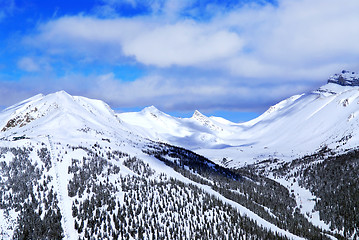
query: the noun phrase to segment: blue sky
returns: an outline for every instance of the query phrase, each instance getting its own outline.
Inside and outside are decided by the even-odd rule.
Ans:
[[[36,1],[0,0],[0,106],[8,106],[36,94],[65,90],[71,94],[104,100],[114,108],[122,110],[140,109],[152,104],[163,111],[181,116],[188,116],[196,109],[208,115],[218,115],[237,121],[251,119],[273,104],[291,95],[312,90],[324,84],[329,76],[344,69],[359,71],[359,0],[280,0],[276,1],[254,0],[231,1],[209,0],[120,0]]]

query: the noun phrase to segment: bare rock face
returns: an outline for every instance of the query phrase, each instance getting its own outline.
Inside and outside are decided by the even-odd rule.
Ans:
[[[338,84],[344,86],[359,86],[359,73],[347,71],[348,70],[344,70],[339,74],[335,74],[328,79],[328,83],[333,83]]]

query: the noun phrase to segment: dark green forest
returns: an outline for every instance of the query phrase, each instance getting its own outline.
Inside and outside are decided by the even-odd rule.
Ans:
[[[73,158],[66,172],[72,177],[68,182],[66,195],[72,200],[73,229],[78,233],[78,239],[288,239],[283,236],[264,228],[246,216],[240,214],[236,208],[203,190],[200,185],[208,186],[225,198],[233,201],[245,207],[267,221],[298,236],[308,239],[330,239],[329,235],[342,239],[358,239],[359,221],[359,181],[359,151],[351,151],[343,155],[335,156],[328,149],[287,163],[270,160],[238,169],[229,169],[218,165],[202,156],[182,148],[160,143],[149,144],[143,152],[157,159],[193,183],[185,183],[163,173],[159,174],[147,163],[139,158],[117,150],[103,149],[98,143],[89,148],[77,146],[68,146],[68,151],[81,150],[87,154],[80,159]],[[54,180],[51,172],[54,167],[54,161],[62,162],[62,156],[52,159],[50,151],[44,144],[35,148],[0,148],[0,157],[10,152],[13,156],[11,161],[0,161],[0,207],[6,214],[17,213],[13,239],[64,239],[63,217],[59,207],[59,197],[53,186]],[[295,179],[301,187],[308,189],[316,196],[314,211],[318,211],[322,220],[329,225],[332,232],[327,232],[315,226],[301,213],[294,196],[289,189],[268,177],[269,172],[276,178]],[[120,170],[125,170],[133,173],[123,175]],[[36,162],[31,156],[37,156],[41,163]]]

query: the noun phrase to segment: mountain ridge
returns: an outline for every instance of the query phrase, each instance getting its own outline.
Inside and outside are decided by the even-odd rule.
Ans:
[[[52,128],[64,131],[59,128],[71,118],[73,122],[67,128],[74,128],[69,133],[81,129],[94,128],[105,128],[109,132],[124,131],[150,139],[164,142],[187,148],[216,161],[219,164],[223,158],[231,159],[233,166],[241,166],[245,163],[240,159],[246,159],[246,164],[269,158],[278,158],[284,160],[288,160],[316,152],[326,145],[339,152],[355,147],[359,142],[359,136],[354,126],[359,124],[357,116],[359,112],[354,102],[359,102],[358,86],[343,86],[338,83],[329,83],[312,92],[292,96],[272,106],[260,116],[247,122],[241,123],[234,123],[219,117],[208,117],[196,110],[190,118],[179,118],[171,116],[152,106],[145,108],[139,112],[116,113],[104,102],[77,96],[71,96],[63,90],[46,96],[40,94],[9,107],[1,112],[0,117],[1,123],[0,128],[4,138],[22,136],[21,132],[28,136],[32,130],[27,125],[31,126],[33,121],[39,122],[48,113],[58,122],[52,124]],[[336,118],[326,118],[331,116],[335,112]],[[39,123],[40,128],[48,123]],[[85,122],[89,123],[93,127],[87,126]],[[298,132],[299,129],[310,129]],[[60,112],[58,108],[63,108]]]
[[[205,116],[196,110],[192,118],[177,118],[161,112],[154,105],[136,113],[115,113],[105,102],[70,95],[62,91],[47,95],[37,95],[10,107],[0,113],[0,190],[0,237],[7,239],[160,239],[219,239],[233,237],[240,239],[341,239],[357,234],[356,221],[347,213],[357,202],[355,196],[347,196],[345,181],[355,185],[357,180],[346,177],[358,173],[356,162],[357,151],[345,151],[359,146],[356,128],[359,124],[357,117],[359,97],[359,88],[330,83],[315,91],[291,97],[275,105],[254,121],[245,123],[233,123],[220,118]],[[345,206],[341,206],[342,200],[334,195],[327,199],[325,187],[327,183],[349,199]],[[325,171],[326,166],[332,169],[338,168],[337,158],[343,163],[340,174]],[[330,216],[345,220],[345,222],[335,221]],[[336,117],[326,118],[334,112]],[[318,172],[322,179],[314,178]],[[356,195],[356,189],[349,192]],[[349,168],[353,173],[347,173]]]
[[[153,229],[160,233],[167,224],[161,223],[161,228],[155,223],[161,221],[161,215],[154,214],[164,210],[173,218],[170,212],[182,213],[180,223],[208,230],[217,225],[220,230],[212,238],[223,236],[272,236],[277,239],[304,239],[276,224],[273,217],[268,217],[264,207],[254,207],[255,203],[238,202],[229,191],[225,190],[226,196],[219,192],[220,182],[228,178],[236,185],[244,186],[244,181],[239,174],[222,167],[203,157],[184,149],[158,143],[130,131],[103,102],[80,97],[73,97],[64,92],[56,93],[32,98],[4,111],[0,115],[4,127],[10,123],[15,123],[0,133],[0,203],[0,237],[7,239],[78,239],[87,239],[91,236],[98,239],[139,238],[145,234],[149,240],[151,234],[160,237]],[[196,196],[195,200],[183,197],[181,201],[192,202],[176,208],[178,203],[168,196],[167,186],[179,193],[173,196]],[[142,207],[133,202],[135,198],[132,194],[141,196],[141,204],[147,204],[146,197],[152,196],[151,204],[146,206],[153,214],[142,211]],[[169,239],[180,236],[185,239],[193,239],[197,231],[189,230],[182,230],[181,235],[170,234]],[[156,219],[155,222],[147,221],[153,228],[147,228],[133,217],[133,209],[139,209],[136,215],[144,219]],[[217,223],[211,223],[212,227],[207,224],[210,219],[225,223],[226,227],[222,229]],[[26,115],[31,116],[31,121],[12,121],[12,119],[26,119]],[[134,230],[128,226],[139,224],[143,230]],[[185,214],[198,217],[196,221],[184,218]],[[221,213],[213,213],[211,209],[220,209]],[[167,207],[162,203],[172,201]],[[204,215],[197,213],[201,208]],[[99,126],[99,119],[105,122]],[[142,191],[137,192],[139,185]],[[158,192],[163,193],[158,198]]]
[[[344,70],[339,74],[335,74],[331,76],[328,80],[328,83],[335,83],[344,86],[359,86],[359,73]]]
[[[141,130],[150,136],[149,132],[156,132],[156,139],[190,149],[219,163],[223,157],[233,160],[231,167],[241,166],[245,163],[240,159],[246,159],[246,164],[270,158],[277,158],[290,161],[291,159],[314,153],[323,147],[328,146],[339,153],[352,149],[359,144],[359,136],[355,126],[359,124],[357,116],[359,112],[356,102],[359,102],[358,86],[343,86],[333,83],[329,83],[311,92],[292,96],[271,107],[257,118],[243,123],[234,123],[227,121],[216,121],[216,117],[207,117],[202,114],[195,112],[191,118],[177,118],[167,115],[163,118],[152,119],[151,121],[136,113],[129,113],[117,114],[122,121],[130,124],[132,120]],[[156,124],[160,122],[167,122],[157,128]],[[335,117],[327,117],[333,115],[335,112]]]

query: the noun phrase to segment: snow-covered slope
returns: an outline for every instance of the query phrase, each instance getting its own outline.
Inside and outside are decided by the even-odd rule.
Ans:
[[[326,146],[336,151],[341,152],[359,145],[359,86],[344,86],[334,83],[328,83],[315,91],[291,97],[271,107],[267,111],[257,118],[245,123],[234,123],[215,117],[207,117],[196,111],[191,118],[175,118],[161,112],[153,107],[147,108],[138,113],[126,113],[118,114],[119,118],[124,122],[135,125],[139,133],[151,138],[187,148],[195,151],[220,163],[225,158],[228,166],[235,167],[270,158],[277,158],[285,160],[290,160],[317,151]]]
[[[222,144],[222,140],[217,136],[224,136],[230,134],[224,128],[232,123],[220,118],[209,118],[205,116],[198,111],[196,111],[191,118],[176,118],[162,112],[153,106],[146,108],[139,112],[121,113],[116,115],[121,121],[128,124],[132,130],[141,135],[157,141],[161,141],[193,149],[197,147],[202,147],[206,146],[210,148]]]
[[[268,215],[271,211],[265,204],[277,202],[276,198],[262,203],[241,200],[242,193],[237,188],[241,187],[245,193],[247,183],[257,185],[248,178],[239,181],[241,177],[189,151],[157,143],[147,138],[160,138],[186,142],[186,135],[191,143],[206,142],[209,147],[218,146],[218,137],[213,135],[224,136],[232,134],[226,130],[233,124],[219,118],[208,118],[197,111],[191,119],[178,119],[162,113],[153,107],[148,108],[139,113],[129,113],[118,116],[102,101],[73,96],[63,91],[47,95],[37,95],[2,111],[0,117],[0,233],[1,239],[91,239],[143,239],[167,238],[194,239],[200,228],[208,234],[209,227],[218,238],[253,236],[268,236],[268,230],[272,231],[273,236],[286,236],[292,239],[304,239],[292,233],[297,230],[284,230],[276,225],[275,214]],[[226,176],[232,183],[232,189],[224,189],[221,194],[217,187],[227,183]],[[171,232],[174,226],[181,232]],[[294,211],[294,206],[290,206],[289,212]],[[267,189],[259,188],[262,193]],[[291,198],[287,193],[284,197]]]
[[[102,131],[114,132],[113,130],[119,131],[123,128],[110,107],[102,101],[89,99],[82,97],[72,96],[63,91],[60,91],[46,96],[38,95],[6,109],[0,114],[0,122],[1,136],[6,139],[20,135],[25,135],[28,137],[32,137],[49,134],[68,138],[80,136],[81,132],[92,131],[100,135]]]
[[[48,238],[55,239],[119,239],[157,239],[192,239],[202,233],[208,238],[249,237],[279,239],[284,236],[294,239],[334,239],[333,234],[355,237],[359,230],[343,229],[340,223],[333,223],[327,214],[329,208],[335,216],[346,217],[335,211],[341,203],[331,202],[329,207],[324,207],[326,191],[316,189],[330,183],[333,189],[344,187],[346,182],[357,183],[347,170],[355,168],[358,151],[337,158],[349,160],[348,167],[340,168],[346,177],[338,183],[334,180],[340,177],[335,171],[327,172],[320,164],[334,169],[341,165],[334,156],[328,163],[321,153],[287,163],[280,161],[266,161],[237,170],[230,170],[221,166],[238,167],[270,158],[278,158],[288,161],[327,147],[339,153],[359,146],[359,86],[355,86],[356,74],[346,73],[335,77],[327,84],[315,91],[291,97],[269,108],[264,114],[246,123],[234,123],[219,117],[207,117],[196,110],[191,118],[176,118],[162,112],[152,106],[137,113],[126,113],[116,114],[105,102],[70,95],[63,91],[47,95],[37,95],[2,111],[0,116],[0,236],[4,239]],[[333,181],[328,177],[322,181],[314,176],[319,173],[323,176],[333,176]],[[347,82],[334,82],[344,76],[350,78]],[[355,204],[358,199],[349,195],[349,202]],[[352,227],[353,218],[345,224]],[[325,234],[315,226],[328,230]],[[208,159],[192,152],[187,149],[196,151]],[[178,232],[172,232],[174,225]]]

